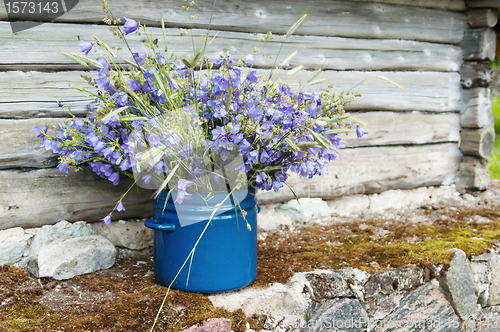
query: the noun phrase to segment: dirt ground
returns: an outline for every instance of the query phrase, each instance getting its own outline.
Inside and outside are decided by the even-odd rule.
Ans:
[[[468,193],[436,204],[420,206],[408,210],[388,211],[381,214],[364,214],[347,218],[336,218],[309,226],[285,227],[272,232],[259,234],[258,267],[258,278],[250,287],[261,287],[274,282],[286,282],[294,272],[308,271],[318,268],[337,269],[349,266],[371,271],[411,265],[425,268],[429,278],[438,273],[441,267],[446,268],[451,258],[451,248],[461,248],[468,256],[480,254],[500,244],[500,182],[494,181],[490,190],[483,192]],[[76,277],[70,280],[58,281],[46,278],[36,279],[19,268],[0,266],[0,331],[150,331],[168,289],[155,284],[152,255],[133,258],[118,259],[115,265],[110,269]],[[247,321],[254,330],[262,329],[264,318],[259,316],[247,317],[241,310],[230,312],[222,308],[215,308],[205,295],[170,290],[164,308],[159,314],[154,331],[179,331],[213,317],[231,318],[233,331],[245,331]]]

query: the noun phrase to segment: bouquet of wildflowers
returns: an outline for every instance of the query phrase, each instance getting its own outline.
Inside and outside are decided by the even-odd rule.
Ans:
[[[212,192],[224,190],[228,187],[233,190],[246,186],[264,190],[277,190],[282,187],[291,171],[307,178],[327,173],[327,163],[339,156],[338,149],[345,147],[339,135],[355,128],[359,138],[366,133],[357,120],[345,114],[343,106],[352,100],[355,94],[335,94],[327,91],[318,95],[312,92],[296,91],[272,76],[264,79],[252,66],[254,59],[252,54],[237,60],[228,54],[211,64],[204,56],[204,50],[197,52],[192,59],[179,59],[161,50],[156,39],[148,34],[150,53],[135,52],[124,67],[110,48],[96,38],[96,42],[79,41],[83,54],[61,52],[63,55],[87,67],[95,68],[98,78],[83,77],[97,89],[97,93],[84,89],[95,96],[95,101],[89,104],[87,118],[74,118],[56,126],[50,132],[45,126],[35,127],[36,135],[44,140],[41,145],[59,155],[58,169],[64,173],[88,163],[95,173],[117,185],[121,176],[129,176],[138,186],[176,192],[175,203],[181,203],[195,192]],[[126,41],[125,36],[138,28],[137,21],[123,17],[123,32],[115,27],[115,32]],[[94,60],[86,56],[95,45],[104,49],[106,55]],[[125,209],[120,199],[115,208],[119,211]],[[102,220],[109,223],[111,214]],[[310,81],[317,75],[318,71],[312,75]]]

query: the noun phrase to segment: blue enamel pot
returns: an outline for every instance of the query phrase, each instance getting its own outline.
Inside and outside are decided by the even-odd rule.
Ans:
[[[154,264],[156,281],[161,285],[168,286],[172,283],[172,288],[192,292],[213,293],[237,289],[246,286],[256,279],[257,271],[257,199],[254,190],[242,190],[234,193],[241,208],[235,206],[232,195],[225,201],[210,220],[215,205],[222,202],[226,197],[228,193],[218,193],[212,194],[213,198],[207,202],[203,198],[206,194],[193,194],[191,199],[186,199],[181,204],[173,203],[177,195],[174,191],[166,200],[169,192],[163,191],[154,201],[154,218],[146,221],[145,225],[154,230]],[[242,214],[241,209],[247,212],[246,221]],[[189,256],[194,247],[193,255]]]

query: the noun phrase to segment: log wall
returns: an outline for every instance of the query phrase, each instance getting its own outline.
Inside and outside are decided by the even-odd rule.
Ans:
[[[297,195],[329,198],[358,193],[372,193],[392,189],[455,183],[461,181],[471,186],[477,185],[471,178],[483,161],[476,153],[488,153],[477,139],[480,130],[490,124],[491,102],[488,87],[491,77],[487,62],[494,47],[490,26],[495,18],[491,11],[478,9],[468,13],[463,0],[301,1],[216,1],[210,35],[218,34],[206,55],[213,61],[227,48],[233,56],[242,57],[259,47],[254,65],[262,75],[267,75],[275,60],[261,54],[276,55],[281,47],[278,63],[296,49],[298,54],[289,65],[304,65],[305,70],[295,75],[283,77],[292,87],[310,76],[310,71],[322,67],[324,82],[311,88],[321,92],[330,84],[334,91],[354,89],[363,96],[348,106],[348,110],[367,123],[369,134],[359,140],[351,135],[346,137],[346,148],[339,159],[329,165],[329,176],[310,179],[292,177],[288,183]],[[86,169],[77,173],[64,174],[55,169],[56,157],[41,148],[31,129],[37,125],[58,123],[69,115],[57,107],[56,100],[71,108],[74,114],[85,117],[85,106],[91,99],[74,88],[87,86],[80,74],[91,74],[55,52],[59,50],[79,52],[78,39],[91,40],[94,34],[114,48],[119,57],[129,57],[128,52],[102,23],[101,1],[97,0],[81,1],[74,9],[55,20],[15,34],[11,32],[4,7],[0,8],[0,141],[0,229],[18,226],[33,227],[57,222],[61,219],[95,221],[108,214],[127,183],[117,188]],[[118,17],[125,15],[148,25],[148,31],[161,40],[160,15],[165,17],[168,49],[180,55],[190,54],[206,34],[213,1],[198,0],[188,13],[182,10],[183,2],[171,0],[116,1],[108,0],[111,10]],[[115,217],[146,217],[151,214],[150,193],[127,197],[127,210]],[[289,188],[277,192],[259,192],[260,203],[277,202],[294,198]],[[312,17],[288,40],[282,35],[307,7]],[[144,32],[140,31],[128,37],[134,51],[143,50]],[[193,38],[180,35],[179,28],[191,25]],[[262,42],[262,37],[270,30],[276,35],[274,40]],[[459,139],[462,126],[469,131],[470,140]],[[99,57],[95,47],[88,56]],[[189,16],[199,14],[198,20],[190,20]],[[471,156],[463,161],[463,152]]]

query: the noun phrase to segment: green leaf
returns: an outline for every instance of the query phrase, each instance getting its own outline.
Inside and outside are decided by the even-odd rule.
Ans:
[[[310,83],[321,73],[322,69],[320,68],[313,72],[313,73],[309,78],[307,81],[307,83]]]
[[[362,126],[366,127],[366,124],[360,120],[350,115],[348,115],[348,118],[353,121]]]
[[[102,64],[97,61],[86,56],[74,53],[71,53],[71,55],[86,62],[87,63],[93,64],[95,66],[99,68],[104,68]]]
[[[86,67],[88,67],[88,64],[86,62],[79,59],[68,53],[61,51],[60,54],[71,60],[80,64]]]
[[[299,142],[296,144],[298,148],[303,149],[301,150],[306,150],[309,148],[321,148],[321,144],[320,146],[317,142],[301,141],[303,142]]]
[[[307,128],[308,130],[315,140],[317,142],[321,145],[326,148],[334,151],[339,152],[339,150],[335,147],[333,145],[329,140],[320,134],[317,133],[312,130],[313,129]]]
[[[404,90],[406,89],[397,83],[384,76],[377,76],[377,78],[385,81],[393,85],[402,90]]]
[[[288,57],[283,60],[280,66],[282,67],[288,64],[290,61],[291,60],[298,54],[298,50],[295,50],[295,51],[291,53]]]
[[[289,76],[293,75],[298,72],[302,70],[303,69],[303,65],[300,65],[296,67],[289,71],[287,74]]]
[[[161,26],[164,40],[166,39],[165,26],[163,14],[160,16],[162,16],[161,19]],[[167,46],[165,46],[165,52],[167,52]]]
[[[123,116],[122,118],[121,116],[121,121],[147,121],[150,120],[146,117],[138,116]]]
[[[334,129],[326,131],[321,134],[325,135],[329,135],[334,134],[345,133],[350,131],[350,129],[346,128],[341,128],[343,129],[338,128],[340,129]]]
[[[113,51],[103,42],[100,40],[95,36],[92,37],[96,40],[96,41],[98,45],[105,49],[112,57],[115,57],[115,55]]]
[[[110,119],[114,116],[118,114],[124,110],[129,108],[128,106],[124,106],[124,107],[119,108],[109,113],[100,120],[103,122],[105,122]]]
[[[308,20],[310,16],[308,13],[304,13],[288,30],[286,34],[286,38],[288,38],[303,24]]]
[[[285,137],[285,141],[290,149],[295,152],[299,151],[300,149],[294,142],[291,138],[287,137],[286,139]]]
[[[322,79],[318,79],[310,82],[309,84],[311,85],[315,85],[323,82],[327,80],[324,78],[320,78]]]

